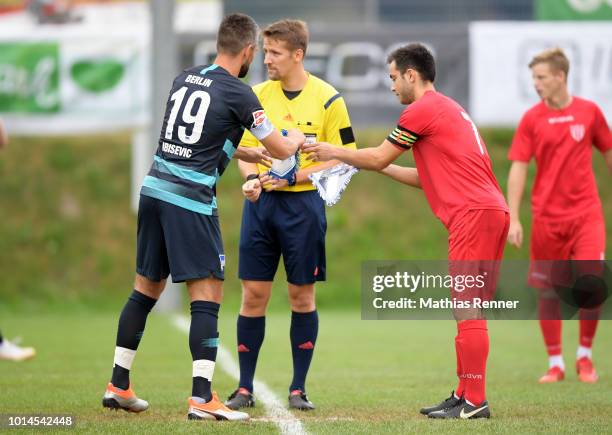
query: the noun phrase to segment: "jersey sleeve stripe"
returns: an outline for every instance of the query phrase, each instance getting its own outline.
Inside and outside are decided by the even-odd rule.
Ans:
[[[328,100],[324,105],[324,109],[328,109],[331,104],[338,98],[342,96],[341,95],[340,93],[337,93]]]
[[[224,145],[223,150],[229,159],[232,159],[233,155],[237,149],[233,143],[228,139],[226,139]]]

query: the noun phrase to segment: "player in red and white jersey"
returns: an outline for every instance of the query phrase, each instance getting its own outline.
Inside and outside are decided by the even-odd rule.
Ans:
[[[511,223],[508,238],[510,244],[520,248],[523,240],[523,231],[519,216],[520,205],[526,181],[529,162],[535,158],[537,171],[532,193],[532,211],[533,217],[530,256],[532,261],[528,281],[529,285],[539,290],[539,319],[549,358],[549,370],[540,379],[540,384],[564,380],[565,367],[562,356],[560,303],[552,284],[545,263],[537,260],[603,260],[605,248],[605,221],[592,167],[592,145],[604,154],[608,168],[612,171],[612,134],[600,109],[595,103],[570,95],[567,84],[569,62],[562,50],[555,48],[544,51],[533,58],[530,64],[535,89],[542,100],[525,113],[515,134],[508,158],[513,161],[508,180],[508,200],[511,212]],[[580,343],[577,353],[576,368],[580,381],[592,383],[598,379],[592,361],[592,346],[600,310],[581,308],[579,313],[580,323]]]
[[[302,150],[313,153],[312,158],[318,160],[340,160],[359,168],[377,170],[404,184],[422,188],[433,211],[449,232],[448,257],[452,265],[463,262],[478,267],[484,262],[495,263],[501,260],[509,225],[508,208],[492,170],[491,161],[484,143],[471,119],[459,104],[434,90],[435,62],[429,50],[421,44],[411,44],[395,50],[388,58],[392,89],[402,104],[408,105],[401,115],[397,126],[380,146],[358,150],[342,149],[323,143],[303,145]],[[455,342],[459,385],[449,398],[435,406],[421,409],[421,413],[433,418],[489,418],[490,412],[485,396],[485,378],[489,344],[487,322],[480,312],[456,313],[458,332]],[[390,163],[412,147],[417,168],[401,167]],[[494,291],[496,279],[491,279],[489,291]]]

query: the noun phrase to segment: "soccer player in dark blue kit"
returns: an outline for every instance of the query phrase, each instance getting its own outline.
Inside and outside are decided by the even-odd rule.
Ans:
[[[138,213],[137,248],[137,272],[133,291],[124,307],[119,320],[112,377],[103,398],[103,407],[139,412],[148,409],[148,403],[137,397],[130,387],[129,373],[144,330],[147,316],[163,291],[169,273],[174,282],[186,282],[191,301],[191,322],[189,342],[193,363],[192,396],[189,400],[188,419],[248,420],[248,414],[231,410],[220,402],[211,387],[219,339],[217,322],[222,294],[225,260],[217,212],[216,183],[235,153],[243,131],[247,129],[261,141],[272,157],[284,159],[294,154],[305,138],[298,130],[291,130],[285,138],[272,125],[251,88],[237,78],[245,76],[253,59],[257,44],[259,28],[251,17],[241,14],[226,16],[220,25],[217,37],[217,57],[212,65],[193,67],[182,72],[174,80],[168,100],[158,146],[151,169],[143,182]]]

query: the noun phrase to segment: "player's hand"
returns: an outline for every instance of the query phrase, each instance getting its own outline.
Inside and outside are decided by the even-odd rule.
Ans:
[[[266,167],[270,168],[272,165],[272,158],[269,152],[265,148],[261,147],[243,147],[243,153],[240,159],[246,162],[260,164]]]
[[[262,184],[259,179],[253,179],[245,182],[242,186],[242,190],[243,194],[249,201],[254,202],[258,200],[260,195],[262,191]]]
[[[285,179],[281,179],[275,178],[268,174],[260,175],[260,181],[265,191],[268,192],[282,188],[288,186],[288,181]]]
[[[305,141],[305,135],[299,130],[295,128],[294,128],[287,130],[287,135],[286,137],[298,145],[298,149]]]
[[[302,152],[311,154],[305,158],[314,162],[319,161],[327,161],[332,160],[336,158],[334,152],[336,147],[335,146],[325,142],[320,142],[316,143],[308,144],[305,143],[302,147]]]
[[[521,224],[519,220],[511,220],[508,234],[507,239],[510,244],[518,248],[522,247],[523,237],[523,229]]]

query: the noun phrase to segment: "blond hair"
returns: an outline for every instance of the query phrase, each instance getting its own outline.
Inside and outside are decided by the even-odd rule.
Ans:
[[[545,63],[549,65],[552,70],[557,71],[561,71],[565,73],[566,79],[569,72],[569,61],[563,50],[557,47],[545,50],[534,56],[529,64],[529,68],[541,63]]]

